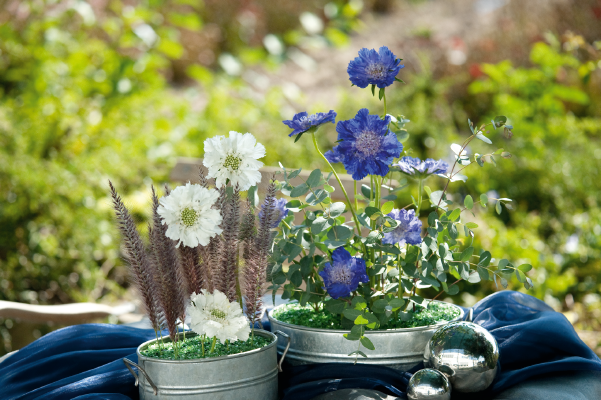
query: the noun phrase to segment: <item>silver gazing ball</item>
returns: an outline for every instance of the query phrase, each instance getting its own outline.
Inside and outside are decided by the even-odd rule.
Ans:
[[[407,391],[408,400],[451,400],[451,386],[446,376],[440,372],[434,369],[430,369],[426,368],[418,371],[412,376],[408,384]]]
[[[484,328],[474,323],[463,321],[457,321],[445,325],[437,330],[427,344],[424,355],[424,363],[426,367],[437,369],[448,377],[454,390],[461,392],[478,392],[487,389],[495,378],[497,371],[497,363],[499,356],[499,349],[495,338]]]

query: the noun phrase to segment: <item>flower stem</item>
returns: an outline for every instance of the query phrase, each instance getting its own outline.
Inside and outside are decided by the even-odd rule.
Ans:
[[[212,341],[212,345],[211,348],[210,353],[213,354],[216,343],[217,338],[215,337],[217,336],[214,336]]]
[[[383,95],[384,111],[384,119],[386,119],[387,113],[387,104],[385,91]]]
[[[420,212],[422,201],[423,183],[423,179],[419,179],[418,184],[418,196],[416,213],[416,217],[419,219]]]
[[[357,194],[358,196],[357,189],[357,181],[353,180],[354,186],[354,192],[355,208],[358,209],[358,199]]]
[[[201,340],[202,355],[204,359],[205,356],[205,348],[204,343],[206,335],[203,335],[202,339]]]
[[[315,148],[318,153],[326,162],[330,168],[339,184],[344,195],[346,199],[355,223],[358,235],[361,235],[361,228],[358,220],[354,210],[347,193],[338,175],[335,170],[331,164],[320,150],[317,143],[316,137],[314,133],[312,133],[313,141]]]

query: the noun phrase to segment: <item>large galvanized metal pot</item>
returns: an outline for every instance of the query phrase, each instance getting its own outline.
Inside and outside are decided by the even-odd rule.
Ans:
[[[266,337],[272,340],[270,344],[262,348],[238,354],[214,358],[183,360],[165,360],[147,357],[140,353],[151,344],[156,343],[156,339],[146,342],[137,348],[138,365],[127,359],[122,359],[128,368],[136,378],[136,383],[139,387],[140,400],[173,400],[177,399],[196,400],[254,400],[258,399],[273,400],[278,399],[278,389],[277,376],[282,364],[277,362],[276,337],[273,333],[262,330],[255,330],[255,335]],[[193,337],[196,333],[186,332],[186,338]],[[137,377],[131,366],[139,368]],[[285,338],[285,333],[275,332],[280,334]]]
[[[285,323],[273,318],[273,312],[285,306],[281,305],[273,309],[268,316],[273,330],[279,330],[290,336],[290,347],[287,354],[287,360],[294,365],[313,363],[340,362],[348,363],[355,361],[355,356],[349,357],[348,354],[357,350],[358,342],[345,339],[342,335],[350,331],[312,328]],[[403,371],[408,371],[423,361],[423,356],[426,345],[437,329],[450,321],[445,321],[437,324],[422,327],[398,329],[367,331],[366,336],[371,340],[375,347],[374,351],[364,351],[369,358],[358,357],[357,363],[386,366]],[[286,346],[285,340],[278,340],[278,352],[282,353]],[[461,314],[453,320],[461,320],[464,316],[463,310],[457,306]]]

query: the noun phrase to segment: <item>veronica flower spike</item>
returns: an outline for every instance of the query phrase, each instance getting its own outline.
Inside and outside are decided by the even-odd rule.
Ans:
[[[342,162],[348,172],[354,180],[360,180],[369,175],[385,176],[389,171],[389,167],[395,158],[399,157],[403,149],[403,145],[398,140],[396,135],[388,128],[391,119],[389,115],[383,120],[377,115],[370,115],[368,109],[361,109],[357,114],[354,119],[338,122],[337,127],[339,145],[328,151],[325,155],[329,162]]]
[[[366,273],[366,263],[361,257],[351,257],[350,253],[343,247],[338,247],[332,254],[332,263],[326,263],[324,269],[319,274],[324,281],[324,288],[333,299],[337,299],[341,297],[347,297],[358,288],[359,283],[365,283],[370,280]]]
[[[365,88],[369,85],[374,85],[380,88],[384,88],[393,84],[399,71],[405,66],[400,64],[401,60],[396,57],[387,47],[383,46],[379,50],[363,48],[359,51],[358,56],[354,60],[350,61],[347,70],[350,81],[355,85],[361,88]]]
[[[317,113],[310,115],[306,112],[297,113],[292,120],[286,120],[282,122],[293,130],[289,135],[291,137],[306,132],[311,129],[317,130],[319,126],[328,122],[335,123],[336,113],[332,109],[327,113]]]

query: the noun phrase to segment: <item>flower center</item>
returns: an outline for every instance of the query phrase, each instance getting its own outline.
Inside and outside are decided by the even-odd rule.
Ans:
[[[225,319],[226,315],[224,311],[217,309],[212,309],[210,312],[211,316],[217,319]]]
[[[349,269],[342,266],[334,266],[330,272],[330,276],[333,282],[342,283],[348,285],[351,283],[351,276],[350,271]]]
[[[377,79],[381,79],[385,77],[387,72],[387,70],[384,66],[384,65],[377,63],[371,63],[366,69],[366,73],[372,78]]]
[[[183,209],[181,213],[181,219],[182,223],[188,227],[189,227],[193,226],[196,222],[198,218],[198,213],[194,210],[192,208],[186,207],[188,208]]]
[[[365,156],[372,156],[376,154],[379,150],[381,146],[381,137],[370,131],[364,131],[359,136],[356,141],[356,148]]]
[[[240,166],[242,159],[232,154],[228,154],[225,159],[224,165],[226,168],[230,168],[233,170],[238,170]]]

